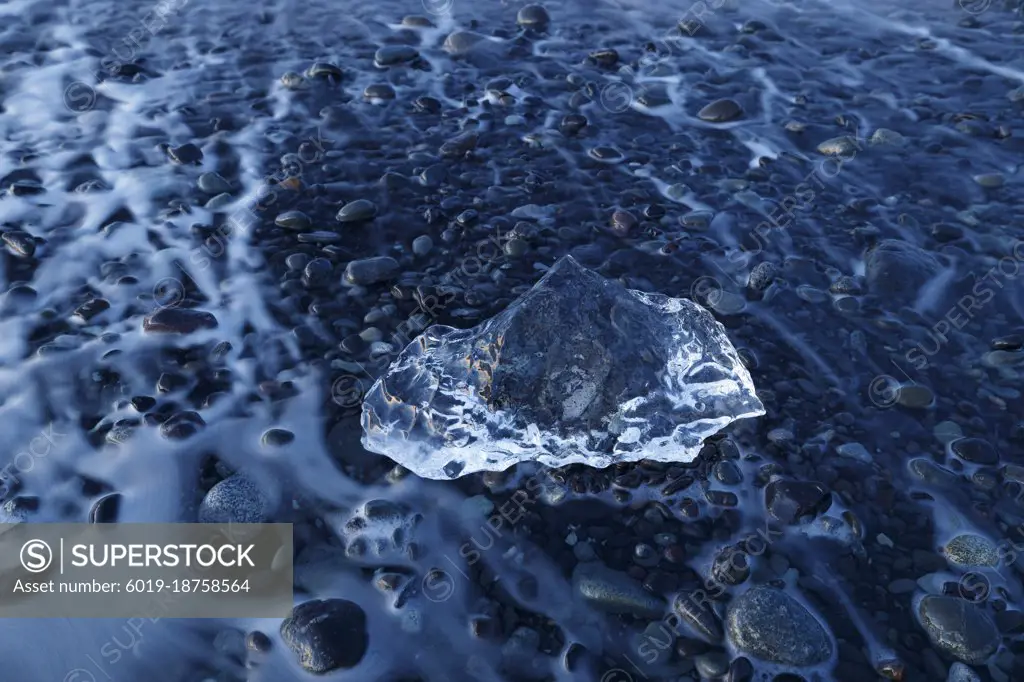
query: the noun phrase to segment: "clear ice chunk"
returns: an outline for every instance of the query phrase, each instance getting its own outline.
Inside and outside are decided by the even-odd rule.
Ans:
[[[435,324],[409,344],[366,394],[362,408],[363,445],[367,450],[387,456],[424,479],[450,479],[480,471],[501,471],[519,462],[537,461],[554,468],[578,462],[597,468],[644,459],[663,461],[693,461],[705,440],[735,420],[765,414],[750,377],[721,326],[706,309],[689,300],[631,290],[586,268],[567,255],[554,264],[536,285],[500,314],[467,331]]]

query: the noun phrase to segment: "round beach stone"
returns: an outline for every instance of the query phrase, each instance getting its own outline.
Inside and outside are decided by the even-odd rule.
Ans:
[[[266,523],[270,517],[270,503],[259,487],[251,479],[238,475],[234,475],[218,483],[211,488],[201,503],[198,515],[199,523]]]
[[[391,279],[398,274],[400,267],[397,261],[390,257],[375,257],[350,262],[346,268],[344,278],[348,284],[357,285],[370,285]]]
[[[951,442],[950,446],[953,454],[967,461],[983,465],[994,465],[999,462],[999,458],[994,448],[987,441],[976,438],[961,438]]]
[[[764,586],[756,586],[730,602],[727,614],[727,627],[730,638],[740,651],[766,661],[795,666],[809,666],[823,663],[831,657],[833,648],[831,638],[820,622],[801,604],[781,590]]]
[[[997,566],[999,562],[999,555],[996,545],[982,536],[971,534],[963,534],[955,537],[946,544],[944,551],[946,558],[952,563],[960,566],[971,567],[988,567]]]
[[[293,653],[304,670],[314,674],[324,674],[335,670],[353,668],[363,659],[369,644],[365,613],[360,606],[350,601],[337,598],[308,601],[294,607],[290,616],[282,622],[280,633],[283,641]]]
[[[339,211],[337,215],[337,220],[343,223],[365,222],[373,219],[377,214],[377,206],[372,202],[365,199],[358,199],[343,206]]]
[[[936,648],[954,658],[972,665],[982,664],[999,648],[1001,639],[999,632],[994,622],[977,604],[956,597],[928,595],[921,600],[917,610],[921,624],[932,643]]]
[[[698,113],[698,118],[705,121],[718,123],[730,121],[740,117],[743,113],[742,107],[734,100],[725,98],[717,100],[703,107]]]
[[[549,24],[550,18],[546,10],[542,5],[533,4],[522,7],[517,14],[517,22],[520,26],[538,29],[543,29]]]

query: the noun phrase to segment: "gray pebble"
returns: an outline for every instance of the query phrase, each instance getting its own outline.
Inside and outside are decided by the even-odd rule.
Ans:
[[[200,523],[266,523],[270,518],[271,509],[269,501],[260,489],[252,480],[240,475],[234,475],[218,483],[209,490],[202,502],[199,510],[198,517]]]
[[[420,257],[425,256],[430,253],[434,246],[433,239],[427,235],[421,235],[414,240],[412,244],[412,250],[415,255]]]
[[[345,270],[344,279],[346,283],[356,285],[368,285],[390,280],[398,274],[400,267],[397,261],[390,257],[375,257],[350,262]]]

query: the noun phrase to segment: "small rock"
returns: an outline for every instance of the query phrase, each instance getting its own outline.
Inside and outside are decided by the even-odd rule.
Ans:
[[[217,328],[218,324],[216,318],[211,313],[195,309],[181,308],[162,308],[143,320],[143,330],[152,333],[167,333],[188,334],[200,330]]]
[[[718,123],[730,121],[740,117],[743,113],[742,107],[735,101],[731,99],[719,99],[707,105],[700,110],[697,115],[701,120]]]
[[[337,82],[343,78],[343,73],[341,69],[335,65],[329,63],[317,62],[310,66],[307,70],[305,74],[307,78],[325,79]]]
[[[874,132],[868,142],[874,146],[885,146],[902,147],[906,145],[906,138],[901,134],[891,129],[880,128]]]
[[[987,441],[976,438],[961,438],[951,442],[950,446],[953,453],[960,458],[977,464],[986,465],[994,465],[999,463],[999,456],[995,450]]]
[[[842,136],[833,138],[819,144],[817,150],[822,154],[828,156],[836,156],[847,157],[851,152],[860,151],[860,146],[854,138],[847,136]]]
[[[427,235],[422,235],[413,240],[412,246],[412,250],[415,255],[420,257],[427,256],[433,248],[433,241],[431,237]]]
[[[991,173],[989,174],[982,174],[974,176],[974,181],[980,186],[986,188],[995,188],[1002,187],[1005,183],[1005,177],[999,173]]]
[[[110,304],[105,298],[93,298],[76,308],[72,315],[83,322],[88,322],[96,316],[110,308]]]
[[[533,4],[522,7],[517,14],[517,24],[524,27],[540,30],[546,28],[550,21],[548,13],[543,6],[536,4]]]
[[[982,678],[968,666],[960,662],[954,662],[950,667],[946,682],[982,682]]]
[[[660,618],[665,612],[665,603],[659,597],[647,591],[637,582],[626,574],[611,569],[597,562],[577,564],[573,574],[573,584],[575,592],[594,608],[611,614],[628,614],[645,618]]]
[[[275,225],[287,229],[295,231],[301,231],[308,230],[312,225],[311,219],[303,212],[296,210],[292,210],[278,215],[275,220]]]
[[[203,154],[199,147],[192,143],[188,143],[177,147],[166,147],[166,152],[171,161],[178,164],[187,165],[197,165],[203,160]]]
[[[373,202],[364,199],[360,199],[351,202],[342,207],[337,214],[337,220],[343,223],[350,223],[365,222],[371,220],[377,216],[377,207]]]
[[[976,604],[956,597],[927,595],[921,601],[918,607],[918,614],[921,623],[933,645],[938,649],[959,660],[972,665],[982,665],[999,647],[1001,640],[999,632],[991,618]]]
[[[443,49],[450,54],[455,55],[463,55],[471,51],[478,46],[481,42],[486,40],[485,36],[469,31],[457,31],[450,34],[444,42]]]
[[[873,458],[864,446],[859,443],[847,443],[841,445],[836,448],[837,453],[842,456],[857,460],[869,464],[873,462]]]
[[[918,291],[928,281],[942,271],[942,266],[933,255],[907,242],[892,240],[883,240],[867,253],[865,259],[865,278],[869,291],[884,300],[891,300],[897,303],[911,303],[916,299]]]
[[[36,247],[36,243],[34,239],[31,235],[24,231],[14,230],[15,231],[4,232],[2,236],[3,241],[10,251],[19,256],[29,258],[35,255]]]
[[[934,402],[934,394],[929,388],[920,384],[902,385],[898,390],[896,395],[898,403],[905,407],[917,409],[923,409],[931,406]]]
[[[316,674],[324,674],[335,670],[355,667],[363,658],[368,648],[369,642],[365,613],[359,605],[343,599],[326,599],[305,602],[293,608],[292,615],[283,621],[280,630],[282,639],[296,657],[299,663],[306,671]]]
[[[827,631],[811,613],[798,602],[781,590],[757,585],[728,604],[727,623],[730,637],[739,650],[766,661],[796,666],[809,666],[825,662],[831,657],[833,646]]]
[[[944,551],[947,560],[956,565],[967,567],[996,567],[999,563],[1000,559],[997,547],[987,539],[981,536],[970,534],[963,534],[955,537],[946,544]]]
[[[238,475],[234,475],[214,485],[205,496],[200,506],[198,517],[200,523],[266,523],[270,517],[270,503],[257,485],[251,479]]]
[[[207,194],[214,195],[231,192],[231,186],[229,182],[219,174],[215,172],[202,173],[198,179],[197,184],[200,190]]]
[[[266,431],[261,438],[262,445],[269,447],[274,447],[283,446],[293,442],[295,438],[295,434],[285,429],[273,428]]]
[[[357,285],[370,285],[391,279],[397,275],[400,269],[399,263],[390,257],[374,257],[350,262],[345,270],[344,279],[348,284]]]
[[[374,60],[376,65],[380,67],[391,66],[410,62],[416,59],[420,56],[418,51],[413,47],[406,45],[390,45],[379,48],[375,54]]]
[[[748,281],[748,287],[755,291],[762,291],[768,288],[772,284],[776,277],[777,269],[774,263],[766,261],[760,263],[751,270]]]
[[[796,525],[804,518],[816,516],[827,511],[832,503],[832,494],[823,483],[788,480],[776,480],[766,486],[764,496],[766,507],[773,517],[789,525]]]
[[[371,100],[390,100],[395,99],[396,95],[394,88],[390,85],[385,83],[377,83],[367,85],[363,92],[364,99]]]

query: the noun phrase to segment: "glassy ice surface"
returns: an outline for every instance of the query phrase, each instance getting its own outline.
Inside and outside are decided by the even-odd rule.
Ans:
[[[737,419],[765,414],[750,377],[720,324],[706,310],[689,300],[630,290],[583,267],[568,255],[557,262],[532,289],[494,318],[466,331],[435,325],[411,343],[365,396],[362,415],[364,447],[385,455],[424,478],[447,479],[481,471],[500,471],[522,461],[537,461],[552,467],[581,462],[600,469],[621,461],[692,461],[705,439]]]

